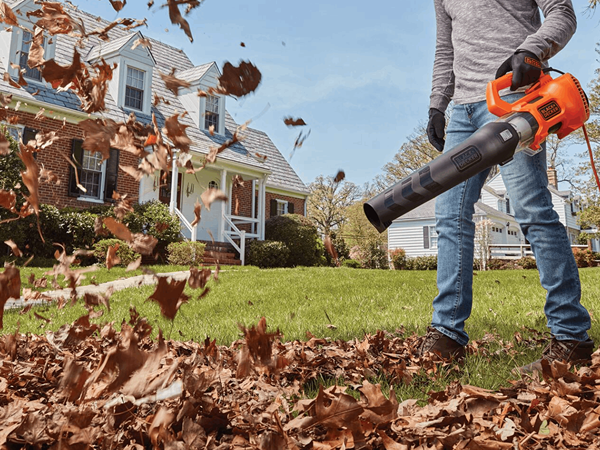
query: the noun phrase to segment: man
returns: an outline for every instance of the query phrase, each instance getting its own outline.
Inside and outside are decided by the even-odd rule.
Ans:
[[[576,17],[570,0],[435,0],[437,34],[428,127],[429,142],[440,151],[449,150],[465,140],[486,123],[498,119],[487,110],[485,98],[486,84],[493,79],[512,71],[511,93],[502,98],[513,103],[530,84],[539,79],[542,65],[566,45],[576,29]],[[500,170],[514,208],[515,216],[535,255],[542,286],[548,291],[544,311],[553,338],[541,357],[550,361],[559,360],[576,363],[590,361],[594,344],[586,332],[590,327],[590,316],[580,302],[580,284],[578,271],[566,231],[552,205],[546,170],[546,152],[544,146],[535,156],[519,153]],[[439,293],[433,302],[433,319],[419,349],[421,353],[434,352],[445,358],[463,356],[469,338],[463,327],[472,309],[472,292],[475,225],[472,218],[482,188],[489,173],[489,169],[437,197],[436,206],[436,228],[438,235],[438,267],[437,282]],[[541,369],[541,359],[521,368],[524,373]],[[445,112],[451,99],[454,104],[444,137]],[[545,18],[541,24],[540,8]]]

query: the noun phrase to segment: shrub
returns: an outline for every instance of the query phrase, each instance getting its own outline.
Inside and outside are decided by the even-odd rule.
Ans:
[[[361,268],[361,264],[359,261],[352,259],[346,259],[342,261],[342,266],[352,268],[357,268],[355,269]]]
[[[508,261],[500,259],[493,258],[488,261],[487,265],[487,269],[490,270],[498,270],[513,269],[512,264]]]
[[[142,232],[154,236],[165,248],[169,243],[181,241],[181,225],[178,217],[170,213],[168,205],[156,200],[153,200],[148,202],[134,205],[134,211],[126,215],[123,220],[132,233]]]
[[[331,232],[330,235],[331,241],[335,250],[336,250],[339,261],[343,262],[344,260],[349,258],[349,249],[344,239],[335,232]],[[336,262],[327,250],[324,254],[328,266],[337,266]]]
[[[118,239],[103,239],[93,245],[94,258],[102,265],[106,265],[106,257],[109,246],[113,246],[118,243],[119,247],[116,252],[116,254],[120,259],[120,265],[125,266],[139,258],[141,256],[132,250],[126,242]]]
[[[287,260],[287,266],[315,266],[327,264],[324,254],[324,245],[318,235],[317,229],[309,219],[303,216],[295,214],[285,214],[269,218],[265,223],[265,236],[266,240],[279,241],[285,243],[290,250],[290,254]]]
[[[406,268],[406,253],[404,249],[399,248],[389,251],[389,255],[391,264],[391,268],[395,270],[401,270]]]
[[[359,246],[357,245],[350,250],[350,258],[360,261],[362,268],[373,269],[387,269],[389,265],[387,252],[376,245]]]
[[[181,242],[172,242],[167,246],[168,258],[167,257],[169,263],[175,265],[181,265],[196,266],[202,263],[204,259],[205,243],[194,241],[183,241]]]
[[[577,267],[581,268],[586,267],[591,267],[595,265],[594,260],[597,259],[597,254],[588,249],[584,249],[574,248],[573,251],[574,255],[577,265]]]
[[[535,269],[538,267],[534,258],[529,256],[524,256],[526,257],[521,258],[516,261],[516,265],[521,268],[524,269]]]
[[[257,266],[261,268],[266,268],[287,267],[290,254],[290,250],[285,243],[278,241],[262,241],[252,240],[246,248],[246,264]]]
[[[411,258],[406,258],[406,269],[411,270],[437,270],[437,255],[432,255],[430,256],[423,256]]]

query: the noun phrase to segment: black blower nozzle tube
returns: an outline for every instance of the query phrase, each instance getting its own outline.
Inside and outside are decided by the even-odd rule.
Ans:
[[[441,155],[422,168],[413,173],[368,201],[363,205],[365,214],[370,222],[379,232],[383,232],[391,225],[392,221],[484,170],[495,165],[507,162],[512,158],[519,143],[520,137],[514,126],[508,122],[498,121],[489,123],[482,127],[469,138],[451,150]],[[537,123],[530,114],[525,113],[527,122],[537,129]]]

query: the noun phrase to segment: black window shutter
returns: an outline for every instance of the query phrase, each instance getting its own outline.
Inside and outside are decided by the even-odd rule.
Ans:
[[[270,216],[268,217],[273,217],[277,215],[277,200],[275,199],[271,199],[270,202]]]
[[[81,165],[83,153],[82,142],[84,141],[76,139],[73,139],[72,143],[71,160],[77,167],[77,178],[81,177]],[[77,180],[75,174],[75,170],[73,166],[69,164],[69,189],[68,196],[78,196],[84,193],[77,187]]]
[[[25,127],[22,137],[23,144],[27,144],[30,140],[35,139],[36,133],[37,135],[37,130],[27,127]]]
[[[294,204],[292,202],[288,202],[288,208],[287,210],[289,214],[294,214]]]
[[[424,249],[428,249],[430,248],[429,241],[429,228],[428,226],[424,226],[423,229],[423,245]]]
[[[119,157],[119,149],[110,148],[110,156],[106,163],[106,174],[104,195],[104,199],[108,201],[112,200],[113,193],[117,188],[118,171]]]

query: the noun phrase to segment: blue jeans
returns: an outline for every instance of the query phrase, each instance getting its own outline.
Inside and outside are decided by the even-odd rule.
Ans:
[[[558,340],[588,340],[587,330],[591,327],[590,317],[586,309],[580,304],[581,289],[578,271],[566,231],[553,207],[548,187],[546,153],[545,146],[534,157],[520,152],[508,163],[499,168],[515,212],[515,217],[534,252],[542,286],[548,291],[544,310],[551,333]],[[488,169],[440,195],[436,202],[436,228],[438,235],[438,263],[437,282],[439,293],[433,302],[433,316],[431,326],[462,345],[466,345],[469,338],[463,327],[471,312],[473,296],[473,273],[475,224],[473,220],[474,208],[490,170]],[[486,101],[468,104],[455,105],[446,132],[445,152],[469,138],[480,127],[498,118],[488,111]],[[511,94],[504,98],[509,102],[515,101],[521,94]]]

